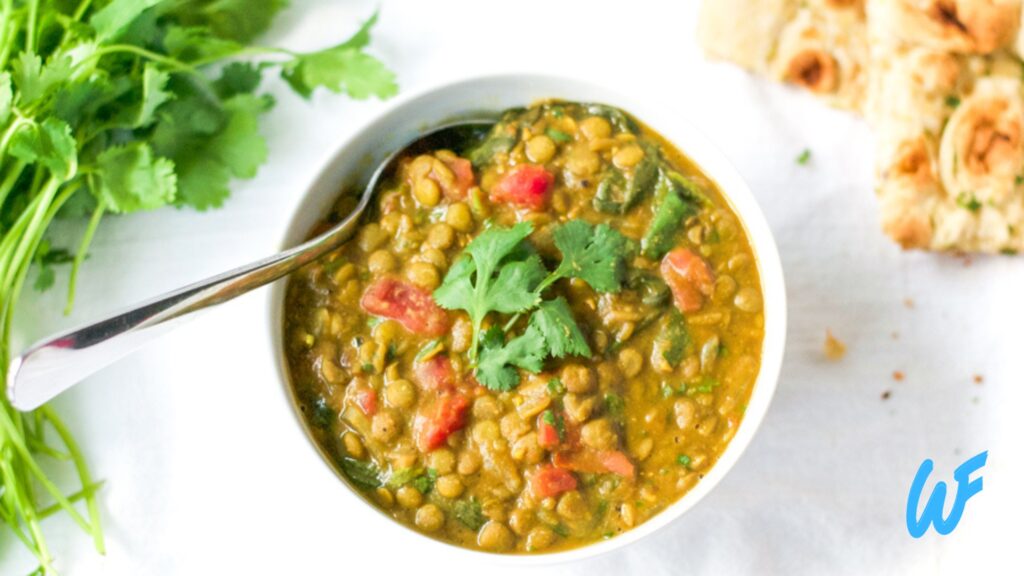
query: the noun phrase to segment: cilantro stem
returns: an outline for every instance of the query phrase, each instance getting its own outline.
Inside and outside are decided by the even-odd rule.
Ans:
[[[39,0],[30,0],[29,4],[28,21],[26,25],[26,29],[25,52],[36,53],[36,32],[38,17]]]
[[[82,60],[79,64],[79,66],[91,60],[99,59],[107,55],[119,53],[130,53],[167,66],[177,71],[197,75],[201,75],[195,67],[174,58],[169,57],[129,44],[115,44],[100,48]]]
[[[0,207],[1,209],[14,185],[17,181],[24,169],[25,165],[24,161],[18,160],[14,165],[10,166],[7,173],[2,181],[0,181]]]
[[[88,225],[84,233],[77,251],[71,269],[66,306],[64,312],[65,316],[70,314],[74,304],[78,273],[81,265],[85,258],[95,232],[105,212],[106,208],[104,203],[100,201],[90,220]]]
[[[2,0],[2,13],[0,13],[0,69],[6,68],[6,64],[13,42],[12,43],[17,24],[11,16],[13,4],[13,0]]]
[[[83,456],[79,448],[63,422],[49,406],[44,405],[41,409],[44,418],[54,429],[67,449],[78,475],[83,491],[94,484]],[[88,513],[90,517],[90,523],[93,528],[92,533],[95,548],[101,554],[105,553],[105,546],[101,526],[98,506],[93,492],[89,492],[84,496]]]
[[[90,6],[92,0],[83,0],[76,9],[72,16],[73,20],[80,21]]]
[[[241,58],[253,56],[272,55],[279,55],[288,56],[294,58],[302,54],[284,48],[260,46],[250,46],[232,53],[210,56],[189,62],[192,67],[197,68],[230,58]]]

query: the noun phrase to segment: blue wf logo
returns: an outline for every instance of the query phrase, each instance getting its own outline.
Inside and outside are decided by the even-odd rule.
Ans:
[[[907,527],[911,537],[920,538],[927,532],[929,525],[933,524],[937,533],[947,535],[953,531],[961,519],[967,500],[982,490],[984,481],[980,476],[974,480],[970,479],[971,474],[983,467],[987,459],[987,450],[972,457],[959,466],[953,473],[957,484],[955,499],[948,516],[943,519],[942,514],[946,499],[947,485],[942,481],[937,482],[919,518],[916,515],[924,485],[934,466],[931,459],[924,460],[919,468],[911,486],[907,501],[906,516]]]

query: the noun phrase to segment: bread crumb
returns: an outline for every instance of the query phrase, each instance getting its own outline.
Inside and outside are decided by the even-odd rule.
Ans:
[[[887,390],[881,394],[881,398],[884,402],[884,400],[888,400],[891,396],[891,391]]]
[[[824,352],[827,359],[834,361],[838,361],[842,359],[846,352],[846,345],[832,334],[831,330],[827,329],[824,347]]]
[[[909,308],[907,309],[912,309],[915,307],[915,303],[913,299],[909,298],[905,298],[903,302],[904,307]]]
[[[892,378],[896,381],[903,381],[905,377],[905,374],[901,371],[897,370],[892,373]]]
[[[979,385],[983,383],[984,382],[984,378],[983,376],[979,374],[975,374],[973,377],[973,381],[974,383]]]
[[[891,334],[891,338],[894,340],[898,340],[900,336],[899,332],[897,331],[893,331]]]

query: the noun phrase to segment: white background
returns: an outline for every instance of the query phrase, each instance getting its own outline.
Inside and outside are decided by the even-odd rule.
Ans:
[[[725,65],[705,62],[694,42],[696,2],[522,1],[511,3],[384,0],[373,49],[397,71],[403,91],[416,91],[457,78],[503,71],[549,72],[593,80],[675,109],[715,140],[749,181],[777,237],[788,282],[790,334],[778,393],[761,430],[738,465],[710,496],[680,520],[640,543],[589,562],[535,572],[585,574],[813,574],[1020,573],[1020,535],[1024,391],[1024,269],[1019,258],[958,258],[902,253],[880,233],[872,189],[870,132],[863,121]],[[395,543],[395,526],[358,506],[305,443],[284,400],[268,337],[266,290],[221,307],[88,380],[55,402],[82,444],[95,475],[108,481],[100,498],[109,552],[100,557],[67,518],[46,521],[45,527],[60,568],[68,574],[268,573],[355,574],[377,569],[396,574],[512,574],[510,567],[454,565],[423,544]],[[77,309],[69,319],[61,315],[63,292],[26,295],[16,331],[24,342],[277,250],[291,213],[307,185],[340,143],[384,107],[318,93],[309,104],[296,99],[276,79],[265,84],[280,102],[262,125],[272,153],[256,180],[238,183],[225,209],[204,214],[171,210],[104,220],[81,276]],[[954,534],[911,539],[903,522],[908,486],[923,458],[934,458],[937,467],[928,487],[981,450],[989,450],[983,492],[973,499]],[[295,0],[266,40],[297,49],[315,49],[347,37],[377,3]],[[23,574],[35,567],[28,555],[5,534],[0,542],[0,573]],[[837,364],[823,359],[826,328],[848,343],[850,353]],[[793,161],[805,147],[813,152],[807,166]]]

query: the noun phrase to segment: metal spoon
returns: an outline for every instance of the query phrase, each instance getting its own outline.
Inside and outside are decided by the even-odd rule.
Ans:
[[[470,120],[448,124],[422,135],[411,143],[388,156],[376,169],[364,190],[357,206],[346,218],[326,232],[294,248],[156,297],[122,312],[38,342],[12,361],[8,371],[7,394],[12,406],[23,411],[35,409],[93,373],[122,358],[156,337],[169,331],[184,316],[227,301],[278,279],[336,249],[351,237],[358,227],[360,218],[374,198],[379,181],[391,172],[398,158],[415,151],[452,147],[474,133],[478,134],[494,124],[493,120]]]

